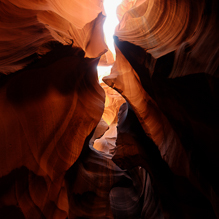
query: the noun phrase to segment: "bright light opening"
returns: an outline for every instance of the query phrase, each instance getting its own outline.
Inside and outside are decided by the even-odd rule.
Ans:
[[[109,75],[112,67],[112,65],[108,66],[97,66],[98,76],[99,82],[101,83],[102,82],[102,78],[105,76]]]
[[[119,21],[116,14],[116,10],[119,4],[121,4],[122,0],[104,0],[103,5],[104,5],[104,9],[106,14],[106,19],[103,26],[103,30],[105,35],[106,42],[108,47],[111,51],[114,55],[115,53],[114,42],[113,37],[115,30],[116,26],[118,25]]]
[[[115,31],[116,26],[118,25],[119,21],[116,14],[116,10],[119,4],[121,4],[122,0],[104,0],[103,4],[106,15],[106,19],[103,26],[103,29],[105,37],[106,43],[109,49],[112,53],[115,61],[116,56],[115,52],[113,36]],[[112,67],[112,65],[108,66],[99,66],[97,67],[99,82],[101,83],[103,77],[110,74],[110,71]]]

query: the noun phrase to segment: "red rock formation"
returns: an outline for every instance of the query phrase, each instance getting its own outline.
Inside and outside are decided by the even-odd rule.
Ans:
[[[0,182],[0,218],[101,218],[133,219],[138,218],[219,218],[219,198],[218,163],[219,122],[218,109],[219,95],[218,69],[219,60],[218,1],[164,0],[124,0],[117,11],[120,23],[116,30],[117,59],[113,66],[111,74],[102,80],[112,88],[102,85],[105,90],[105,94],[98,82],[96,67],[101,58],[100,64],[111,65],[113,61],[111,52],[106,53],[107,47],[104,41],[102,26],[105,18],[101,1],[20,0],[0,0]],[[118,91],[123,97],[117,94],[114,90]]]
[[[47,0],[43,1],[13,0],[1,0],[0,3],[0,59],[0,72],[6,74],[17,71],[35,59],[40,55],[44,54],[52,49],[47,47],[47,43],[51,41],[58,41],[65,45],[74,44],[74,46],[81,47],[85,52],[87,57],[95,58],[107,51],[107,47],[104,41],[102,26],[104,20],[104,16],[101,13],[103,9],[102,2],[98,0],[94,2],[81,0],[80,3],[76,1],[59,1]]]
[[[150,175],[152,181],[147,183],[151,190],[145,191],[144,207],[142,211],[142,218],[163,218],[163,214],[165,218],[215,218],[212,206],[205,196],[186,178],[173,173],[167,163],[162,158],[159,150],[150,137],[146,135],[137,118],[130,106],[123,105],[121,108],[119,117],[118,130],[117,145],[116,152],[113,158],[114,162],[124,169],[130,169],[137,166],[140,166],[146,169]],[[160,209],[162,209],[162,213],[161,213]]]
[[[154,0],[152,1],[146,0],[144,1],[137,1],[140,5],[137,4],[126,13],[124,15],[117,29],[116,35],[123,41],[128,41],[143,48],[155,58],[158,58],[173,51],[176,51],[175,62],[170,77],[177,77],[190,74],[198,73],[203,71],[212,75],[216,74],[217,65],[219,61],[218,50],[219,45],[217,40],[219,36],[218,29],[218,12],[217,14],[218,5],[218,1],[192,1],[188,0],[184,1],[180,0],[168,1]]]
[[[162,208],[165,217],[179,218],[180,212],[183,218],[214,218],[219,215],[218,210],[219,199],[218,194],[218,182],[215,176],[218,172],[218,153],[217,144],[219,131],[217,125],[219,120],[218,111],[218,60],[217,55],[218,43],[216,38],[211,37],[211,30],[202,36],[198,35],[204,31],[204,24],[209,26],[217,36],[218,32],[216,25],[217,21],[215,9],[217,2],[206,3],[182,2],[165,3],[168,7],[164,11],[164,5],[159,1],[145,1],[142,6],[145,6],[145,12],[142,13],[143,7],[136,7],[125,14],[117,31],[116,43],[119,48],[117,52],[117,60],[110,75],[102,80],[122,94],[132,107],[146,135],[151,138],[158,148],[162,158],[168,165],[171,174],[178,181],[178,177],[182,177],[182,183],[173,183],[173,187],[182,190],[195,191],[191,202],[199,207],[192,214],[192,208],[183,206],[176,201],[185,199],[181,197],[175,197],[180,194],[176,191],[164,191],[171,197],[170,206],[176,205],[177,210],[165,209],[168,205]],[[123,147],[127,137],[117,141],[118,151],[113,160],[119,159],[118,165],[125,162],[125,168],[131,168],[131,162],[143,166],[149,171],[153,164],[148,164],[145,157],[141,158],[143,152],[136,149]],[[180,55],[186,56],[182,46],[187,45],[188,41],[197,47],[191,46],[187,58],[179,59]],[[198,11],[193,15],[189,8],[196,6]],[[193,199],[201,196],[204,204]],[[156,9],[159,16],[149,16]],[[207,208],[206,213],[201,212],[203,205]],[[166,185],[160,178],[161,184],[159,188]],[[123,41],[128,41],[140,46],[140,47]],[[153,177],[153,171],[158,172],[154,170],[149,173]],[[193,20],[186,21],[193,16]],[[128,140],[127,145],[132,141]],[[211,47],[214,43],[215,47]],[[149,154],[147,151],[145,156]]]
[[[99,121],[103,112],[104,102],[104,92],[99,84],[96,69],[98,59],[92,59],[84,58],[84,52],[80,49],[73,49],[69,46],[65,47],[59,45],[54,50],[41,59],[13,75],[2,78],[0,94],[1,100],[1,125],[0,129],[1,139],[1,145],[0,149],[1,159],[1,177],[7,181],[12,177],[14,181],[7,191],[4,191],[1,197],[1,207],[15,205],[22,211],[25,218],[66,218],[68,211],[67,195],[64,180],[65,173],[75,162],[78,158],[82,150],[84,142],[87,137],[95,127]]]
[[[108,125],[108,129],[104,134],[103,132],[103,136],[97,137],[98,139],[94,138],[96,139],[94,142],[93,147],[98,150],[104,152],[108,154],[113,154],[115,149],[115,144],[117,136],[117,132],[116,128],[118,120],[118,114],[120,106],[125,102],[124,98],[116,91],[105,84],[101,82],[101,85],[105,92],[105,106],[104,111],[102,117],[103,121],[105,121]]]

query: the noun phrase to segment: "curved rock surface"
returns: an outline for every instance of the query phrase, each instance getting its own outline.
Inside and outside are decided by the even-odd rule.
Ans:
[[[0,173],[2,180],[10,178],[10,173],[14,179],[14,184],[5,191],[3,187],[1,191],[5,194],[1,196],[1,207],[8,206],[16,204],[21,210],[26,218],[66,218],[68,211],[67,193],[64,181],[65,172],[76,162],[82,150],[84,142],[87,137],[96,126],[100,120],[104,107],[104,90],[99,86],[96,68],[99,59],[92,59],[84,58],[84,52],[80,49],[73,49],[69,46],[58,45],[56,49],[49,53],[43,58],[11,76],[6,76],[2,78],[0,91],[1,104],[0,108],[1,114],[1,125],[0,130],[1,142],[0,147],[1,161],[1,168]],[[24,177],[18,175],[24,171]],[[19,171],[14,176],[13,171]],[[84,103],[83,99],[87,99],[86,104]],[[18,185],[23,183],[22,188]]]
[[[183,177],[202,194],[214,211],[208,210],[209,215],[203,216],[199,211],[195,217],[190,211],[182,210],[185,214],[183,218],[209,217],[214,218],[219,216],[218,209],[219,199],[216,175],[218,175],[218,152],[217,143],[219,130],[217,126],[219,120],[218,109],[219,94],[218,89],[218,57],[217,52],[219,47],[217,40],[218,31],[216,27],[218,20],[215,9],[219,5],[216,1],[199,3],[182,1],[171,2],[151,1],[145,1],[141,7],[134,6],[129,12],[124,14],[116,33],[117,57],[110,76],[105,77],[103,81],[121,93],[131,106],[146,134],[158,148],[162,159],[167,163],[171,173],[175,177]],[[124,152],[120,152],[120,158],[127,153],[142,154],[130,148],[124,147],[124,138],[121,144],[117,137],[117,146],[122,145]],[[169,209],[166,217],[180,218]],[[190,45],[187,58],[182,47],[186,45]],[[131,162],[127,162],[126,155],[123,162],[130,168]],[[204,34],[206,25],[213,30]],[[190,12],[190,7],[196,7],[197,13]],[[156,10],[158,16],[147,17],[150,13],[154,14]],[[183,190],[183,185],[173,185]],[[146,169],[150,170],[151,166],[149,164]],[[136,163],[139,158],[133,158]],[[190,20],[189,15],[195,18]],[[165,10],[164,5],[169,6]],[[177,201],[171,201],[177,205]],[[119,156],[115,155],[115,159]]]
[[[140,166],[146,169],[150,175],[151,180],[144,181],[150,189],[145,191],[144,206],[141,214],[141,218],[216,218],[212,207],[208,199],[186,178],[173,173],[167,163],[162,158],[160,152],[155,144],[149,136],[145,133],[132,109],[130,105],[122,105],[119,115],[118,132],[116,153],[113,158],[114,162],[124,169],[130,169],[137,166]]]
[[[219,71],[219,33],[218,0],[193,0],[123,0],[117,11],[120,22],[115,31],[116,58],[110,75],[102,79],[107,85],[99,85],[96,69],[97,65],[109,65],[113,63],[113,56],[105,44],[102,26],[105,19],[102,0],[96,0],[62,0],[0,0],[0,218],[26,218],[30,219],[53,218],[63,219],[86,218],[146,219],[189,218],[219,218],[219,151],[218,147],[219,137],[219,83],[218,79]]]
[[[48,44],[49,42],[58,41],[65,45],[70,45],[72,44],[77,47],[81,47],[86,53],[86,57],[94,58],[98,57],[108,50],[104,41],[103,34],[102,25],[104,21],[104,17],[101,13],[103,9],[102,1],[71,1],[67,0],[63,1],[58,1],[48,0],[42,1],[26,0],[22,1],[10,0],[0,0],[0,72],[6,74],[12,73],[21,69],[29,63],[52,49]]]
[[[136,197],[141,197],[143,193],[143,186],[144,180],[143,179],[144,172],[139,170],[125,171],[121,170],[106,154],[96,150],[91,146],[85,145],[84,150],[77,162],[68,171],[66,177],[68,188],[69,205],[70,207],[69,218],[136,218],[140,216],[142,205],[142,200],[136,200]]]
[[[137,1],[135,5],[129,11],[125,13],[117,29],[116,34],[122,41],[127,41],[142,47],[156,59],[175,50],[176,52],[175,62],[170,77],[177,77],[200,72],[205,72],[212,75],[219,75],[217,70],[219,61],[218,50],[219,44],[218,39],[219,35],[218,30],[218,1],[203,1],[178,0],[170,1],[156,0],[152,1],[147,0],[143,1]]]

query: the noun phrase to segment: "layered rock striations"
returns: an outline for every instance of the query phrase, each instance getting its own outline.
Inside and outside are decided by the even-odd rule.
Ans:
[[[156,182],[153,175],[159,172],[156,168],[152,170],[153,164],[149,164],[146,157],[142,157],[143,151],[148,149],[150,144],[154,144],[159,150],[160,155],[164,163],[156,164],[158,168],[167,164],[166,179],[158,179],[162,183],[153,190],[158,193],[164,188],[166,196],[162,204],[163,194],[159,194],[162,198],[160,205],[165,218],[213,218],[218,217],[218,209],[219,203],[217,174],[218,176],[218,150],[217,146],[219,130],[217,126],[219,117],[218,113],[218,42],[217,38],[218,34],[218,19],[216,11],[218,5],[217,1],[196,3],[182,1],[161,3],[161,1],[146,1],[140,6],[134,7],[124,15],[116,31],[117,59],[110,75],[102,80],[123,95],[135,113],[147,137],[152,140],[149,144],[145,139],[141,150],[135,148],[138,144],[133,142],[128,150],[131,140],[124,144],[129,135],[121,140],[118,133],[117,140],[117,151],[113,159],[125,168],[140,165],[150,172],[150,176]],[[185,195],[187,190],[195,192],[191,196]],[[189,10],[195,7],[196,12]],[[149,16],[150,13],[154,15],[156,10],[156,16]],[[168,181],[168,173],[172,181]],[[207,207],[204,214],[203,206]],[[150,156],[148,150],[145,155]],[[180,193],[184,191],[184,198]],[[165,188],[165,184],[169,189]]]
[[[73,46],[81,47],[85,52],[87,57],[95,58],[107,51],[107,47],[104,41],[102,26],[104,20],[103,11],[103,6],[101,1],[58,1],[49,0],[41,1],[33,1],[1,0],[0,3],[0,48],[0,73],[9,74],[21,69],[29,63],[51,50],[47,43],[57,41],[65,45],[75,44]]]
[[[99,84],[96,68],[98,64],[108,65],[113,62],[112,55],[105,44],[102,27],[105,18],[102,1],[70,1],[46,0],[42,1],[0,0],[0,155],[0,218],[100,218],[135,219],[192,218],[219,218],[219,182],[217,177],[219,168],[219,150],[217,146],[219,141],[219,109],[218,52],[219,48],[218,13],[219,4],[216,0],[208,1],[176,0],[172,1],[150,0],[123,1],[117,10],[120,22],[115,31],[116,57],[110,75],[103,78],[104,84]]]
[[[13,184],[7,189],[1,187],[1,208],[14,205],[22,211],[25,218],[66,218],[68,214],[68,208],[67,193],[64,178],[66,172],[77,160],[82,150],[85,140],[98,123],[104,110],[104,90],[99,86],[96,68],[99,59],[94,59],[84,58],[84,50],[73,48],[69,46],[58,45],[53,51],[48,53],[46,56],[20,71],[17,72],[10,76],[1,77],[1,125],[0,129],[1,137],[1,183],[5,181]],[[8,218],[12,218],[9,211],[1,216],[3,217],[9,214]]]

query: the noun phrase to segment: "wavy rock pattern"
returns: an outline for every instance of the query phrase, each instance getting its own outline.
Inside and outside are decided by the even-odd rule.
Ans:
[[[51,50],[51,49],[47,44],[52,41],[58,41],[65,45],[73,44],[73,46],[80,47],[86,52],[86,56],[92,58],[98,57],[108,50],[104,41],[103,34],[102,25],[104,21],[104,17],[101,13],[103,9],[102,2],[97,0],[98,1],[57,1],[48,0],[42,1],[34,1],[0,0],[0,72],[6,74],[11,73],[23,68],[27,64],[36,59],[41,55]]]
[[[140,166],[144,168],[150,173],[151,181],[146,182],[147,186],[151,189],[145,190],[144,206],[141,214],[141,218],[215,218],[213,210],[211,205],[207,198],[184,177],[173,174],[168,165],[162,158],[156,144],[146,135],[130,105],[123,105],[120,110],[119,117],[118,130],[117,145],[116,152],[113,158],[114,162],[124,169],[130,169],[137,166]]]
[[[218,49],[219,45],[218,40],[219,35],[218,30],[218,12],[217,14],[218,5],[218,1],[192,1],[188,0],[184,1],[181,0],[169,1],[156,0],[152,1],[146,0],[138,6],[138,4],[125,13],[117,29],[116,35],[123,41],[128,41],[143,48],[155,58],[158,58],[173,51],[176,51],[175,63],[170,76],[174,78],[177,77],[195,73],[204,72],[213,75],[218,75],[217,69],[219,60]]]
[[[117,130],[116,128],[118,120],[118,114],[120,106],[125,102],[125,99],[116,91],[110,87],[103,83],[101,83],[101,85],[105,92],[105,106],[104,111],[102,117],[102,119],[98,125],[103,125],[103,121],[105,121],[107,125],[108,129],[109,130],[105,130],[102,134],[102,136],[96,137],[93,146],[94,148],[107,154],[113,154],[116,146],[115,141],[116,143],[117,134]],[[97,127],[96,131],[95,132],[101,129]]]
[[[117,60],[112,70],[112,74],[103,79],[108,85],[119,91],[130,104],[135,112],[145,133],[152,139],[159,149],[162,158],[168,165],[173,174],[184,177],[203,194],[210,202],[216,215],[218,215],[218,205],[219,201],[217,193],[218,189],[218,183],[215,175],[218,171],[218,151],[215,145],[218,140],[218,135],[219,131],[217,126],[218,122],[218,82],[217,78],[203,74],[190,75],[186,77],[173,79],[165,78],[171,68],[166,64],[166,60],[171,59],[172,53],[155,61],[142,49],[126,42],[121,42],[117,40],[116,43],[126,57],[126,59],[117,48]],[[164,69],[164,74],[162,77],[159,69]],[[153,71],[153,76],[150,78],[150,67]],[[210,213],[210,218],[214,218],[214,214]],[[193,217],[189,213],[185,217]],[[171,210],[167,210],[171,217]],[[125,162],[127,163],[126,156],[124,156]],[[178,188],[184,188],[181,184]],[[131,63],[135,70],[131,66],[128,61]],[[141,63],[143,59],[146,63]],[[131,153],[134,149],[130,149]],[[125,148],[125,151],[129,149]]]
[[[38,61],[27,68],[11,76],[6,76],[1,84],[1,125],[0,129],[1,137],[1,165],[0,177],[9,177],[11,171],[15,170],[24,171],[24,177],[15,177],[14,188],[14,193],[9,189],[8,193],[1,197],[1,205],[13,205],[15,201],[26,218],[66,218],[68,209],[67,195],[64,180],[64,176],[66,172],[74,163],[78,158],[82,150],[84,142],[87,137],[95,127],[99,121],[103,112],[104,104],[104,92],[98,82],[97,74],[95,69],[99,60],[84,58],[84,52],[79,49],[73,49],[69,46],[65,47],[59,45],[57,48]],[[87,99],[86,104],[84,103],[83,99]],[[17,184],[24,183],[22,187]]]
[[[111,75],[104,78],[103,77],[103,81],[115,89],[122,94],[125,99],[129,102],[137,115],[146,133],[149,133],[156,144],[159,148],[164,159],[169,159],[166,156],[166,150],[172,148],[171,153],[175,153],[174,145],[178,145],[182,152],[180,155],[182,157],[173,157],[171,168],[175,168],[177,163],[180,165],[177,161],[181,159],[185,167],[188,165],[188,161],[185,156],[185,152],[180,143],[178,137],[163,114],[158,107],[156,103],[143,88],[137,78],[138,76],[127,60],[117,48],[117,59],[112,69]],[[127,48],[127,45],[124,47]]]
[[[68,194],[70,210],[69,215],[70,218],[133,218],[138,218],[140,215],[142,207],[142,203],[141,197],[143,196],[145,171],[137,168],[130,171],[122,171],[110,158],[110,156],[96,150],[91,146],[84,145],[84,151],[82,152],[80,157],[72,167],[68,171],[66,175],[66,179],[68,187]]]
[[[105,18],[101,0],[62,1],[58,0],[0,0],[0,159],[0,218],[49,218],[67,219],[80,218],[152,219],[175,218],[219,218],[219,182],[217,177],[219,168],[219,151],[217,146],[219,141],[218,117],[219,87],[219,60],[218,1],[164,0],[123,0],[117,11],[120,23],[116,30],[117,59],[113,66],[111,74],[102,80],[112,88],[99,84],[96,69],[97,64],[109,65],[113,63],[113,55],[107,49],[104,39],[102,27]]]
[[[219,47],[217,40],[218,32],[217,28],[216,1],[199,3],[182,1],[172,2],[146,1],[140,6],[135,6],[124,14],[116,33],[117,57],[110,76],[105,77],[103,81],[123,95],[134,111],[146,135],[158,149],[162,159],[167,163],[166,176],[170,175],[172,188],[165,188],[165,181],[160,178],[161,185],[158,186],[158,197],[163,195],[159,188],[167,189],[164,193],[170,195],[170,206],[175,206],[175,213],[167,204],[163,206],[161,197],[161,208],[165,218],[180,218],[180,211],[183,218],[207,217],[212,218],[219,217],[218,206],[219,202],[218,189],[218,181],[215,176],[218,172],[218,153],[217,144],[219,131],[217,125],[219,120],[218,109],[219,94],[218,89],[218,57],[217,52]],[[140,158],[143,150],[135,149],[137,143],[131,143],[131,139],[127,140],[129,136],[123,137],[121,141],[118,132],[117,143],[117,151],[113,159],[125,168],[130,168],[134,165],[144,166],[154,181],[153,171],[157,172],[159,170],[149,170],[153,167],[152,163],[148,164],[146,157]],[[177,189],[185,191],[194,191],[191,200],[194,208],[196,203],[197,207],[193,215],[191,208],[185,204],[187,202]],[[192,45],[186,52],[181,48],[186,45]],[[206,24],[211,31],[204,34]],[[206,206],[206,213],[202,212],[202,206]],[[135,146],[125,147],[125,142]],[[195,7],[197,11],[193,14],[191,8]],[[202,197],[199,203],[194,197]],[[157,16],[148,16],[156,13]],[[149,156],[148,150],[145,155]],[[184,199],[184,204],[180,203]]]

